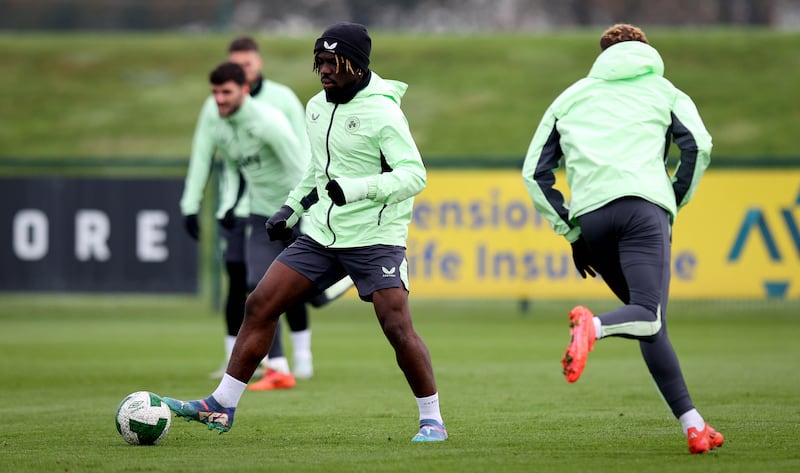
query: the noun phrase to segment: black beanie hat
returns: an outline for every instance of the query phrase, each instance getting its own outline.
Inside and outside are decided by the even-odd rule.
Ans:
[[[316,40],[314,48],[314,54],[324,51],[343,56],[351,60],[354,66],[366,71],[370,65],[371,39],[365,26],[360,24],[355,23],[341,22],[328,27],[323,33],[321,37]]]

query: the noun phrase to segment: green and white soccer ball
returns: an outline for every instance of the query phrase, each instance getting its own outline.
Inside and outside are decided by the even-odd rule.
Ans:
[[[116,414],[116,428],[126,442],[133,445],[153,445],[165,438],[169,431],[171,423],[171,412],[169,408],[158,395],[147,391],[139,391],[126,396],[119,405]]]

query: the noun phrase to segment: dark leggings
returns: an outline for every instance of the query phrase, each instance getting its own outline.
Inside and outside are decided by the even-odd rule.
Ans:
[[[267,269],[282,251],[289,245],[292,241],[270,241],[264,229],[268,217],[251,213],[248,222],[250,230],[245,249],[248,268],[247,283],[251,291],[255,289]],[[305,303],[299,303],[286,310],[285,317],[291,332],[297,332],[305,330],[309,327],[309,318]],[[268,354],[271,359],[285,356],[281,333],[281,326],[279,322],[270,350]],[[295,228],[295,236],[299,235],[299,228]]]
[[[245,262],[225,262],[229,285],[225,307],[225,316],[227,333],[231,336],[237,335],[243,321],[245,310],[245,302],[248,294],[247,275]],[[308,317],[305,305],[301,304],[288,310],[286,314],[287,321],[292,332],[302,331],[308,329]],[[284,356],[281,336],[275,335],[269,356],[274,358]]]
[[[598,315],[608,336],[617,336],[639,340],[640,348],[645,362],[661,394],[676,417],[694,408],[685,383],[677,356],[669,339],[666,322],[666,312],[670,279],[671,232],[668,212],[658,206],[640,198],[624,198],[612,202],[599,209],[579,217],[582,234],[590,250],[593,266],[613,292],[625,305],[609,312]],[[648,332],[648,327],[657,330]]]
[[[226,268],[228,276],[229,287],[226,301],[225,312],[227,332],[229,336],[236,336],[243,321],[245,304],[248,292],[246,281],[246,268],[244,262],[226,262]]]

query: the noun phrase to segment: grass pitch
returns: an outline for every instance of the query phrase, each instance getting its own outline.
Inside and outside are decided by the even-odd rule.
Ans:
[[[575,301],[535,302],[525,315],[514,302],[444,302],[411,300],[416,326],[431,350],[450,440],[442,444],[411,444],[410,439],[416,430],[417,408],[369,305],[350,299],[311,313],[316,376],[288,391],[244,394],[232,431],[220,436],[201,425],[174,419],[168,437],[156,447],[129,447],[116,432],[113,418],[118,403],[130,392],[141,390],[190,399],[206,396],[217,384],[206,377],[221,361],[223,321],[202,299],[175,297],[0,295],[0,374],[4,382],[0,395],[0,472],[244,472],[255,471],[336,472],[443,471],[474,472],[587,471],[687,472],[796,472],[800,467],[800,377],[800,314],[798,301],[735,304],[719,302],[672,302],[669,315],[671,335],[697,408],[727,439],[722,449],[704,456],[689,456],[680,428],[658,396],[634,342],[615,338],[598,342],[580,382],[570,386],[561,377],[559,360],[568,338],[566,313]],[[597,312],[616,305],[610,300],[590,304]]]

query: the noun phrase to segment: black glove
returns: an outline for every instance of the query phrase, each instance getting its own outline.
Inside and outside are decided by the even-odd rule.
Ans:
[[[573,260],[574,264],[581,276],[585,279],[587,278],[587,273],[592,277],[596,277],[596,274],[590,263],[590,252],[588,246],[581,235],[575,242],[571,243]]]
[[[342,206],[348,203],[356,202],[368,198],[370,187],[369,178],[353,178],[342,177],[329,181],[326,185],[326,189],[330,198],[335,205]]]
[[[282,241],[289,240],[293,235],[292,227],[297,220],[294,216],[294,210],[287,205],[283,205],[279,210],[268,219],[265,225],[268,236],[271,241],[281,240]],[[290,226],[288,222],[291,219],[295,221]]]
[[[346,204],[346,200],[344,192],[339,184],[336,180],[332,180],[327,183],[325,188],[330,198],[334,204],[338,206],[342,206]]]
[[[191,238],[195,240],[199,239],[200,230],[198,216],[197,214],[192,214],[184,216],[184,223],[185,229]]]
[[[229,209],[222,218],[218,220],[220,225],[224,228],[229,230],[235,227],[236,222],[236,218],[234,214],[233,209]]]

